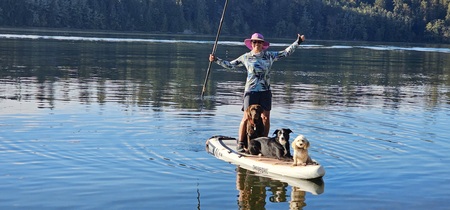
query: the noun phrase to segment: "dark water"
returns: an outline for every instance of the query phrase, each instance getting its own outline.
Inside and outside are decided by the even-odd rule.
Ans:
[[[261,176],[214,158],[204,151],[205,139],[218,134],[236,136],[242,114],[240,110],[245,74],[240,71],[226,71],[215,64],[203,103],[199,98],[212,46],[212,37],[198,37],[128,34],[4,31],[0,35],[0,203],[0,209],[446,209],[450,203],[449,166],[450,135],[448,131],[450,112],[450,46],[416,44],[307,41],[290,57],[274,64],[272,75],[274,101],[272,115],[272,130],[281,127],[290,127],[295,135],[304,134],[311,142],[310,155],[325,167],[326,174],[323,178],[323,192],[313,193],[282,181]],[[218,49],[218,57],[233,59],[246,51],[240,39],[224,37]],[[281,49],[293,40],[271,40],[273,49]]]

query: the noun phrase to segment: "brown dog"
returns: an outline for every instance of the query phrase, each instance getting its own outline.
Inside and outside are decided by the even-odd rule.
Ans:
[[[294,152],[293,158],[294,162],[292,166],[297,166],[301,165],[305,166],[309,164],[313,164],[313,162],[310,157],[308,151],[308,149],[310,145],[309,141],[302,135],[298,135],[294,140],[292,143],[292,147]]]
[[[254,104],[248,107],[245,112],[246,112],[247,118],[246,128],[247,138],[247,153],[253,154],[255,155],[259,154],[260,146],[256,145],[255,142],[251,141],[253,139],[258,137],[262,137],[264,134],[264,125],[262,121],[261,115],[263,111],[263,109],[260,105]]]

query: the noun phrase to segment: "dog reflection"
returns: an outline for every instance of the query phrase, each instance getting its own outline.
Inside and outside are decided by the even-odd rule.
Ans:
[[[305,200],[305,196],[306,192],[301,190],[297,187],[292,187],[291,195],[291,199],[289,207],[290,210],[302,210],[306,205]]]
[[[264,177],[257,176],[254,172],[238,167],[237,168],[237,175],[236,186],[239,192],[238,199],[238,204],[239,210],[261,209],[265,209],[267,194],[267,192],[271,192],[268,198],[268,200],[273,203],[282,202],[287,202],[287,190],[288,184],[280,181]],[[306,206],[305,202],[305,193],[299,189],[293,186],[291,194],[290,209],[299,210]]]
[[[264,209],[265,205],[266,192],[265,187],[262,183],[259,182],[259,177],[253,175],[253,173],[243,168],[237,167],[237,177],[236,186],[239,192],[238,202],[238,206],[240,210],[255,209]]]

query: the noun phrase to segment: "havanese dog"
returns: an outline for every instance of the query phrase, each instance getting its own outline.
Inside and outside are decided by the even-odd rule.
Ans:
[[[292,147],[294,152],[293,158],[294,162],[292,166],[301,166],[299,165],[305,166],[309,164],[313,164],[313,162],[309,155],[308,150],[310,146],[310,144],[308,140],[302,135],[298,135],[294,140],[292,143]]]

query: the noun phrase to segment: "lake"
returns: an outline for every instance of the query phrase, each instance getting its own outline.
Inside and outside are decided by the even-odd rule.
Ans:
[[[217,159],[205,151],[205,140],[214,135],[236,136],[241,117],[241,102],[246,74],[242,69],[226,70],[214,64],[203,101],[200,97],[214,37],[152,34],[29,30],[4,30],[0,31],[0,199],[0,209],[273,209],[447,209],[450,202],[450,154],[450,120],[450,46],[414,43],[378,43],[307,40],[289,57],[275,63],[272,69],[273,108],[271,114],[271,133],[277,128],[289,128],[294,131],[291,137],[302,134],[310,140],[310,155],[324,166],[326,173],[320,183],[303,180],[307,183],[320,185],[322,191],[312,192],[282,180],[263,176]],[[221,37],[217,52],[218,57],[231,60],[247,51],[240,37]],[[292,40],[272,39],[270,50],[282,50],[296,39],[294,32]]]

